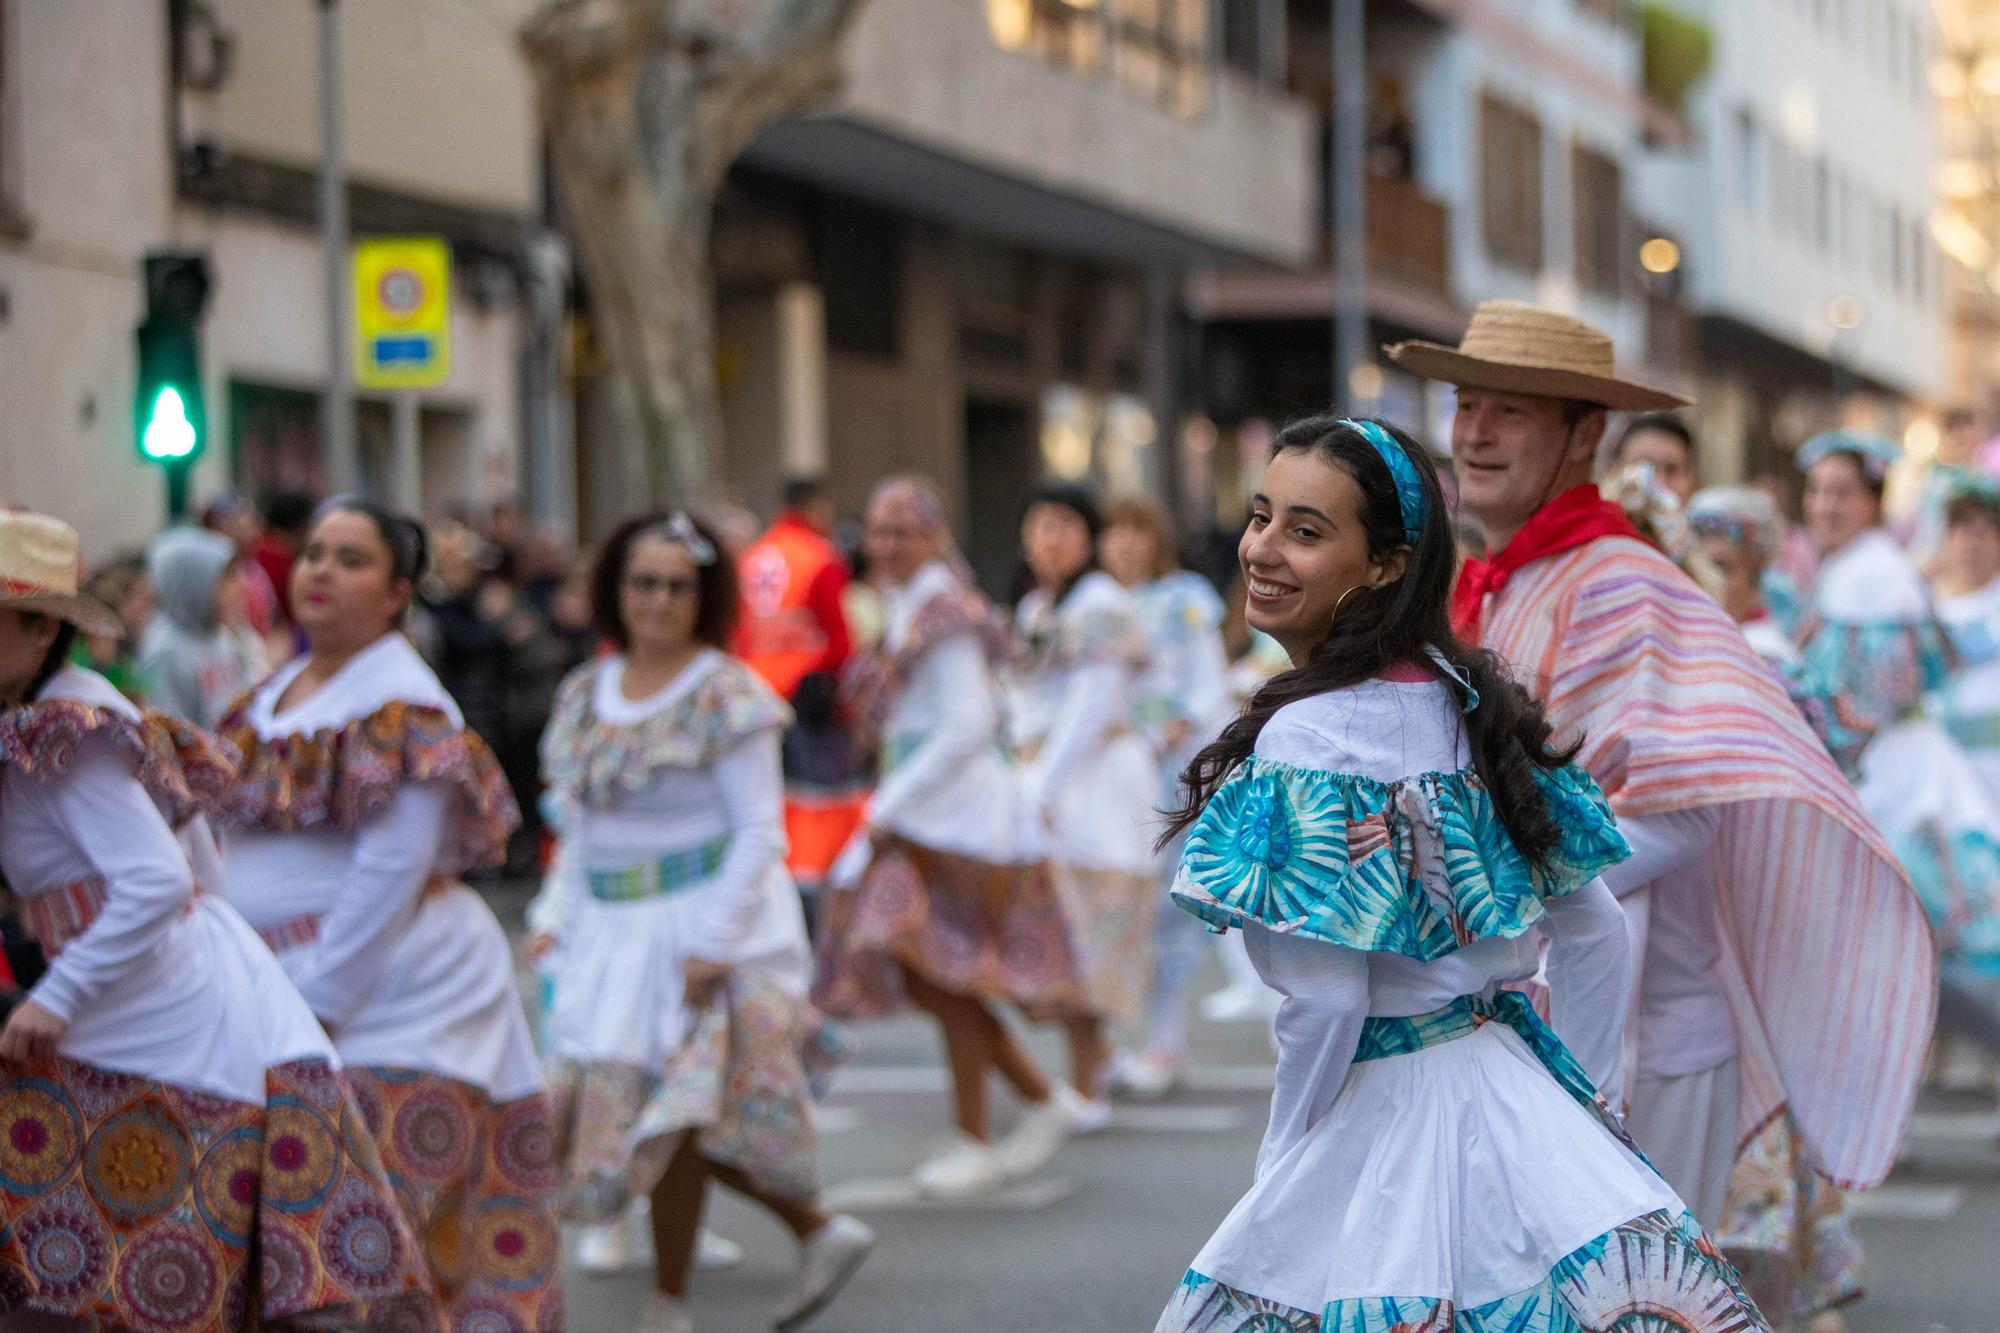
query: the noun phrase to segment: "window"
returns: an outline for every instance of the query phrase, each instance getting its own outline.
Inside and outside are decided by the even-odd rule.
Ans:
[[[1533,271],[1541,269],[1544,261],[1542,198],[1543,181],[1541,128],[1533,115],[1488,93],[1481,97],[1481,183],[1483,230],[1488,250],[1496,260]]]
[[[1822,253],[1829,253],[1833,247],[1833,223],[1834,195],[1830,165],[1823,158],[1814,163],[1813,190],[1814,241]]]
[[[1622,174],[1617,161],[1578,143],[1571,152],[1575,276],[1581,286],[1588,290],[1615,295],[1619,290],[1624,270]]]
[[[1194,114],[1206,104],[1209,61],[1208,0],[983,0],[989,31],[997,45],[1009,50],[1024,50],[1083,74],[1110,73],[1120,85],[1179,114]]]
[[[1763,177],[1760,130],[1754,112],[1746,106],[1738,109],[1735,116],[1735,137],[1738,205],[1747,213],[1756,213],[1762,193],[1760,187]]]

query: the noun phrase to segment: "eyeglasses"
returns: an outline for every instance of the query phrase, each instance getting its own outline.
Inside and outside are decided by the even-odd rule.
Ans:
[[[625,577],[622,582],[625,590],[637,596],[650,596],[662,593],[675,598],[693,595],[698,589],[698,579],[693,576],[658,576],[646,574],[633,574]]]

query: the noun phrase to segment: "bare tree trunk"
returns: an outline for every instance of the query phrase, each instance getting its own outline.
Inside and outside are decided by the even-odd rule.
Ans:
[[[760,127],[806,106],[838,85],[839,39],[863,0],[551,0],[524,27],[521,39],[535,73],[550,155],[611,362],[628,383],[645,439],[650,499],[659,504],[706,499],[715,489],[722,431],[714,362],[714,314],[709,245],[713,202],[732,161]]]

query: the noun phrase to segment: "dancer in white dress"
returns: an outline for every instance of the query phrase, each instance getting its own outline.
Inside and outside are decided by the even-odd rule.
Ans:
[[[684,1299],[709,1176],[762,1204],[801,1242],[799,1283],[775,1319],[780,1329],[798,1328],[828,1303],[866,1257],[875,1237],[865,1225],[817,1206],[818,1154],[804,1054],[821,1026],[806,999],[811,962],[798,892],[786,870],[780,735],[791,711],[746,665],[726,652],[738,597],[734,569],[702,527],[681,513],[633,518],[607,539],[591,578],[597,623],[618,654],[578,669],[561,686],[542,754],[562,842],[554,869],[531,914],[530,957],[553,954],[554,997],[548,1027],[567,1215],[592,1224],[597,1250],[633,1201],[649,1198],[658,1286],[644,1328],[666,1333],[693,1327]]]
[[[1226,607],[1207,579],[1179,567],[1173,530],[1163,507],[1149,497],[1116,498],[1108,507],[1099,552],[1104,568],[1133,595],[1146,649],[1146,666],[1137,688],[1134,724],[1154,750],[1159,777],[1157,805],[1166,806],[1176,801],[1181,771],[1235,713],[1237,703],[1229,681],[1229,662],[1221,630]],[[1128,1096],[1160,1097],[1178,1082],[1185,1055],[1188,1012],[1195,975],[1215,936],[1160,894],[1153,938],[1153,974],[1144,1004],[1144,1046],[1135,1053],[1121,1051],[1113,1068],[1113,1083]],[[1181,848],[1177,839],[1159,857],[1168,883],[1178,867]]]
[[[1736,1333],[1769,1328],[1673,1191],[1633,1146],[1595,1088],[1615,1085],[1631,967],[1622,911],[1596,874],[1629,852],[1595,783],[1551,748],[1546,717],[1489,656],[1461,646],[1445,611],[1455,562],[1437,473],[1420,446],[1379,423],[1317,417],[1281,432],[1241,546],[1251,621],[1284,644],[1295,666],[1267,683],[1192,768],[1176,823],[1189,837],[1175,899],[1211,924],[1244,929],[1256,967],[1281,994],[1277,1082],[1254,1185],[1193,1263],[1157,1327],[1169,1333],[1247,1333],[1268,1328],[1330,1333],[1670,1326]],[[1556,1036],[1508,984],[1532,975],[1545,933]]]
[[[1004,750],[994,664],[1008,653],[1008,634],[995,609],[970,583],[934,487],[919,478],[899,476],[879,485],[868,506],[865,540],[872,575],[882,586],[887,621],[884,638],[852,663],[844,687],[858,729],[877,755],[882,777],[867,807],[863,829],[840,859],[822,923],[814,997],[823,1008],[840,1017],[867,1019],[916,1007],[937,1021],[952,1081],[954,1131],[914,1169],[913,1183],[934,1198],[980,1194],[1042,1167],[1071,1130],[1070,1109],[994,1009],[1006,1002],[1039,1019],[1077,1014],[1082,1002],[1076,954],[1047,859],[1047,834]],[[1027,1108],[1007,1137],[995,1142],[989,1121],[989,1081],[997,1073]]]
[[[500,860],[519,815],[496,760],[398,628],[425,562],[425,538],[415,523],[360,500],[337,500],[321,509],[292,572],[292,612],[309,650],[256,689],[223,720],[222,734],[243,755],[237,779],[223,800],[223,893],[265,939],[335,1040],[453,1326],[548,1331],[563,1323],[551,1129],[538,1061],[516,988],[511,948],[491,909],[458,876]]]
[[[77,535],[64,524],[36,514],[0,514],[0,872],[19,900],[22,920],[51,963],[0,1034],[0,1309],[22,1307],[100,1325],[184,1333],[245,1333],[305,1319],[382,1319],[422,1328],[436,1315],[420,1257],[372,1144],[350,1132],[361,1113],[342,1085],[334,1050],[298,993],[235,910],[201,891],[216,879],[214,839],[204,816],[231,778],[227,757],[191,726],[136,709],[96,673],[65,664],[76,632],[115,633],[115,616],[76,594]]]
[[[1015,629],[1027,648],[1013,675],[1009,718],[1030,801],[1049,831],[1050,859],[1083,974],[1088,1016],[1068,1020],[1076,1129],[1086,1133],[1107,1126],[1112,1112],[1104,1093],[1107,1025],[1140,1018],[1149,979],[1154,920],[1158,785],[1154,755],[1133,720],[1146,646],[1132,597],[1096,565],[1095,545],[1102,525],[1094,499],[1081,486],[1051,485],[1031,496],[1022,525],[1022,551],[1034,586],[1018,603]]]

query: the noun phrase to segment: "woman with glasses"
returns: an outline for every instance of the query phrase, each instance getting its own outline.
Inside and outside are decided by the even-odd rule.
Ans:
[[[594,616],[616,654],[578,669],[561,686],[542,754],[562,849],[531,917],[530,957],[548,960],[555,984],[547,1037],[555,1064],[564,1212],[595,1227],[585,1240],[601,1261],[629,1207],[649,1198],[657,1284],[643,1327],[656,1333],[682,1333],[693,1326],[684,1298],[708,1180],[715,1178],[770,1210],[801,1243],[797,1284],[775,1316],[778,1328],[797,1328],[826,1305],[858,1268],[875,1241],[865,1224],[820,1209],[806,1056],[821,1028],[806,999],[811,964],[798,894],[786,872],[780,737],[790,712],[747,666],[725,652],[737,607],[736,575],[711,532],[680,512],[630,520],[608,539],[592,575]]]

